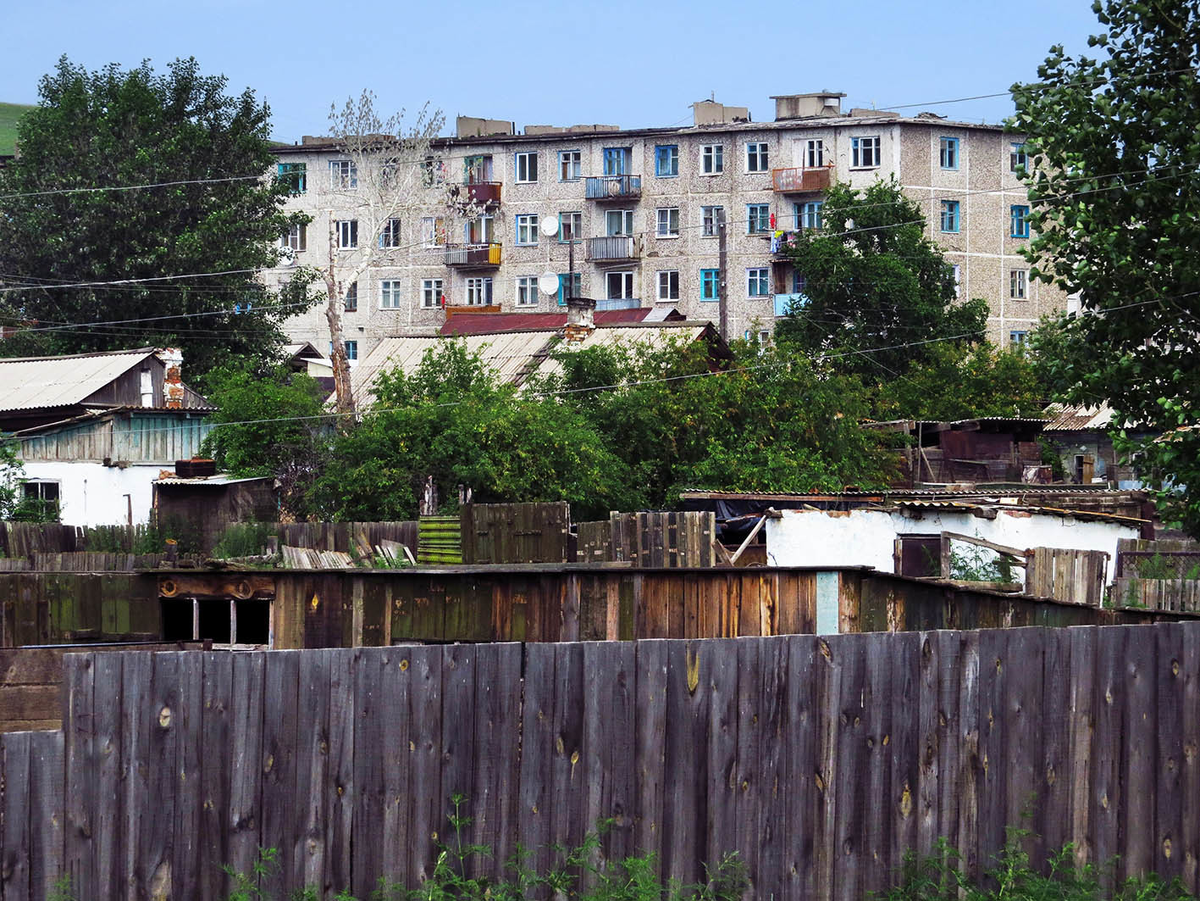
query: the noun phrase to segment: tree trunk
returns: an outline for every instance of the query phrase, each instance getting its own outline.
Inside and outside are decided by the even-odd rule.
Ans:
[[[336,401],[336,411],[340,414],[353,414],[355,409],[343,329],[344,300],[339,289],[336,267],[336,239],[334,222],[331,216],[330,222],[328,266],[325,275],[328,298],[326,313],[331,339],[331,355]],[[339,428],[345,428],[348,423],[339,416]]]

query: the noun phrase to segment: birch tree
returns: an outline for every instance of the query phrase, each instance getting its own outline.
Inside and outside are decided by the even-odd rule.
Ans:
[[[341,159],[332,161],[324,175],[332,202],[328,213],[328,259],[322,271],[327,293],[326,317],[330,332],[337,413],[354,413],[354,407],[343,327],[346,291],[360,279],[385,251],[406,251],[400,228],[421,211],[431,208],[453,209],[465,215],[473,215],[458,195],[457,186],[448,184],[442,176],[444,168],[439,136],[446,119],[443,114],[424,105],[411,123],[406,123],[404,109],[383,119],[376,110],[376,95],[366,89],[357,100],[349,99],[341,110],[332,105],[329,116],[331,137],[341,150]]]

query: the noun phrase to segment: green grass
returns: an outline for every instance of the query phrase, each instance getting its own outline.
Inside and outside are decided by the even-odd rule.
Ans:
[[[0,156],[14,154],[17,135],[17,124],[20,117],[33,106],[0,102]]]

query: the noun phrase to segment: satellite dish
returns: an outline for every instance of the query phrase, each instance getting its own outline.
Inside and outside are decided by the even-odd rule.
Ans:
[[[539,228],[542,235],[548,238],[555,236],[558,232],[559,228],[557,217],[542,217]]]
[[[556,294],[559,288],[559,277],[555,272],[546,271],[539,278],[539,287],[542,293],[549,295]]]

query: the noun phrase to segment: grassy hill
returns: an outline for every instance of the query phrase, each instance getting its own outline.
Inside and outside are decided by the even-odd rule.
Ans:
[[[17,133],[17,123],[22,114],[33,107],[25,105],[6,103],[0,102],[0,155],[13,155]]]

